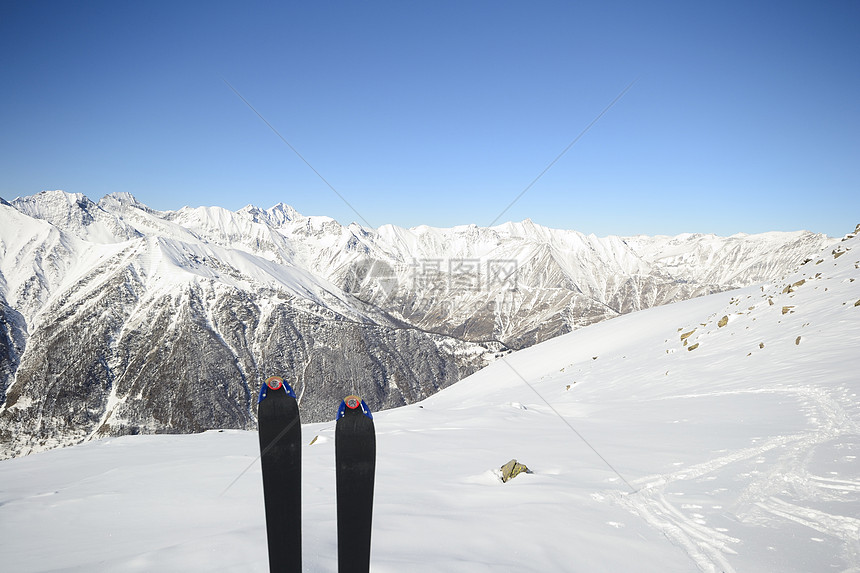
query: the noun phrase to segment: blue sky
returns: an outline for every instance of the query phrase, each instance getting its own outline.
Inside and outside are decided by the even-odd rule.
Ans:
[[[0,196],[9,199],[53,188],[82,193],[95,200],[113,191],[128,191],[155,209],[216,204],[234,210],[250,203],[266,208],[283,200],[304,214],[329,215],[344,223],[451,226],[461,224],[488,225],[633,81],[631,89],[503,215],[500,221],[530,219],[544,225],[604,235],[753,232],[806,229],[838,236],[851,231],[860,220],[860,7],[857,1],[807,2],[422,2],[321,2],[4,2],[0,10]],[[353,206],[358,216],[227,86],[225,79]]]

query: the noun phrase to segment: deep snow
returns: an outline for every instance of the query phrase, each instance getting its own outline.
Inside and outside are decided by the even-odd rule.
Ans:
[[[854,237],[825,252],[780,281],[621,316],[510,355],[423,402],[377,414],[378,455],[372,562],[374,571],[860,571],[860,405],[860,354],[860,246]],[[4,571],[266,571],[267,564],[257,436],[243,431],[214,431],[196,435],[113,438],[0,462],[0,535]],[[304,425],[303,538],[306,571],[336,571],[333,423]],[[502,485],[495,470],[514,457],[534,470]]]

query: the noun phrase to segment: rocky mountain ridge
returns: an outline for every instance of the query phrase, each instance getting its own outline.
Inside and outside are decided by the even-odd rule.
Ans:
[[[234,213],[216,206],[157,212],[127,194],[111,194],[96,203],[83,195],[53,191],[0,203],[0,453],[5,457],[107,435],[162,432],[191,432],[216,427],[253,428],[256,391],[262,378],[275,372],[285,375],[299,392],[304,420],[324,420],[345,392],[359,391],[376,410],[418,400],[481,368],[498,353],[525,347],[586,325],[635,310],[777,278],[835,239],[806,232],[753,235],[604,238],[542,227],[528,220],[489,228],[466,226],[451,229],[344,226],[327,217],[305,217],[283,203],[266,210],[251,205]]]

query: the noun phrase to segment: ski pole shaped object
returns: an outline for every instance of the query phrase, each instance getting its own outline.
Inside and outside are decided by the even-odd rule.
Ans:
[[[258,402],[258,422],[267,536],[270,573],[301,573],[301,429],[298,406],[294,391],[281,377],[273,376],[267,379],[260,392]]]
[[[370,563],[371,537],[376,451],[375,430],[372,415],[365,402],[355,395],[350,395],[343,400],[338,410],[335,433],[337,509],[338,573],[365,573],[369,571]]]

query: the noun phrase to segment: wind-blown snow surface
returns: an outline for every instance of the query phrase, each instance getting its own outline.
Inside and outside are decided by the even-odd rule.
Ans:
[[[430,571],[860,571],[860,368],[860,240],[850,237],[777,282],[633,313],[600,323],[513,354],[420,403],[377,413],[378,453],[372,560],[375,572]],[[267,565],[257,435],[232,429],[185,436],[126,436],[0,462],[0,535],[4,571],[266,571]],[[333,423],[304,425],[303,538],[306,571],[336,571]],[[494,471],[513,457],[534,470],[502,485]]]

